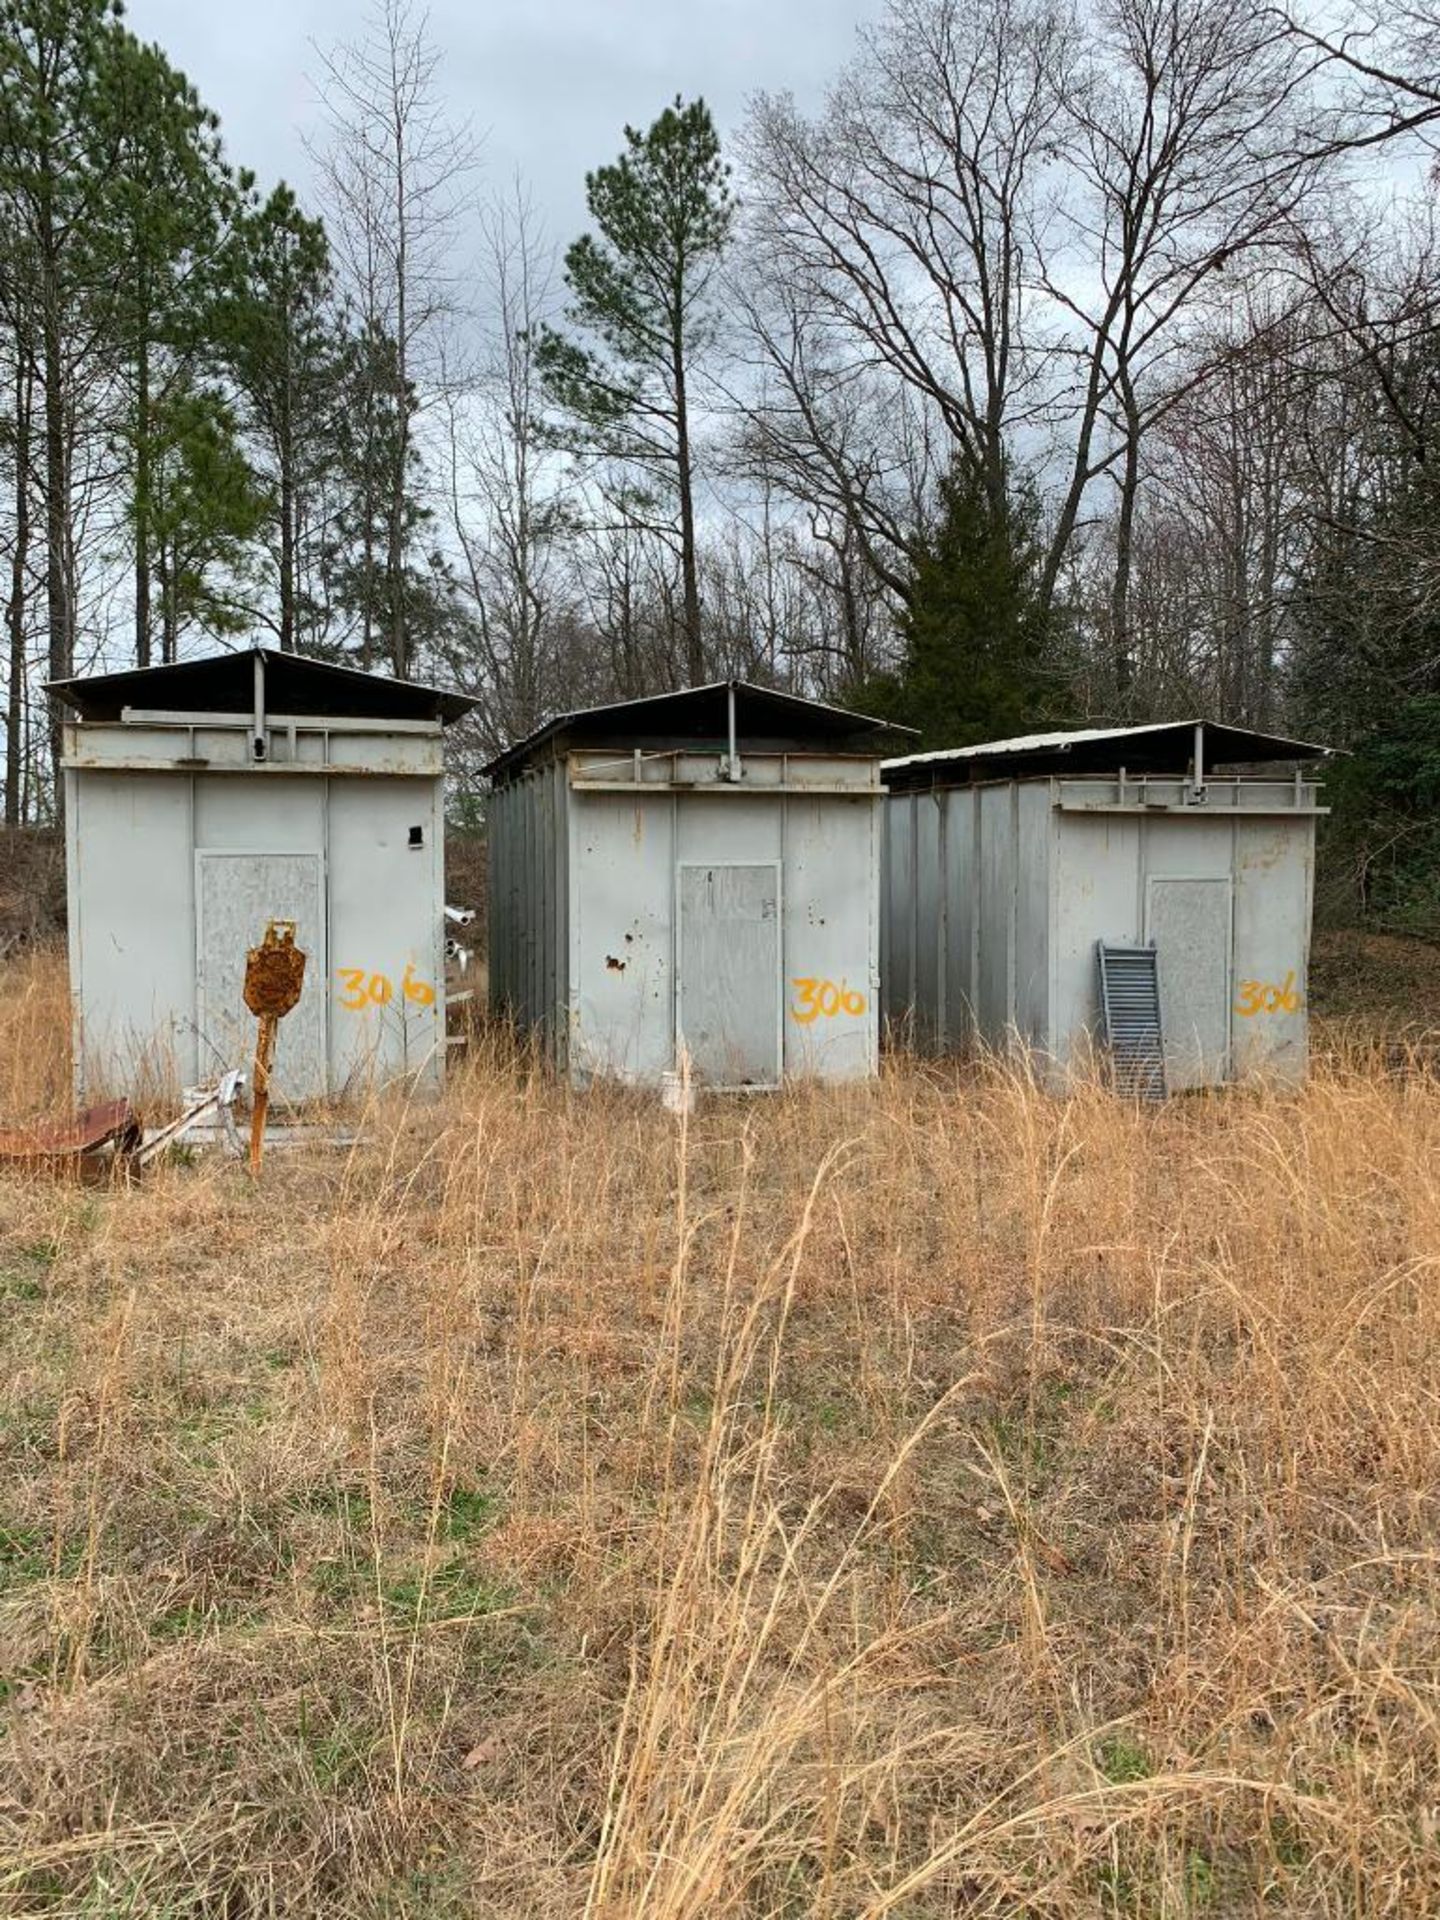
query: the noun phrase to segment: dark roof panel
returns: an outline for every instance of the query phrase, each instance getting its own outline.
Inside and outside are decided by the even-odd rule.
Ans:
[[[266,647],[256,647],[163,666],[84,676],[48,683],[47,690],[87,721],[118,720],[124,707],[184,712],[242,713],[251,711],[254,694],[254,660],[257,654],[264,660],[267,711],[308,718],[329,716],[386,719],[429,719],[448,724],[469,712],[476,702],[454,691],[361,671]]]
[[[1335,749],[1249,729],[1206,721],[1187,720],[1116,728],[1073,729],[1012,738],[887,760],[882,771],[887,786],[899,790],[1053,775],[1106,774],[1123,769],[1133,774],[1185,774],[1193,758],[1197,725],[1203,728],[1204,768],[1315,760],[1329,756]]]
[[[558,714],[493,759],[484,771],[494,780],[511,779],[541,754],[583,747],[612,747],[660,750],[690,747],[723,748],[728,740],[730,692],[734,689],[737,741],[743,750],[778,750],[828,747],[843,751],[879,752],[886,737],[898,741],[914,731],[889,722],[793,694],[733,680]]]

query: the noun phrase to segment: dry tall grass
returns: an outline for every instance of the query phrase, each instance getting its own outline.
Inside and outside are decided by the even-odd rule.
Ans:
[[[996,1064],[961,1080],[896,1065],[872,1088],[708,1104],[683,1128],[645,1099],[572,1095],[498,1050],[462,1074],[438,1109],[375,1111],[358,1152],[275,1154],[259,1192],[233,1167],[173,1164],[133,1191],[0,1181],[0,1331],[6,1364],[0,1466],[0,1914],[113,1916],[702,1916],[1420,1914],[1440,1908],[1440,1481],[1440,1084],[1331,1056],[1299,1096],[1250,1091],[1137,1112],[1092,1092],[1058,1103]]]

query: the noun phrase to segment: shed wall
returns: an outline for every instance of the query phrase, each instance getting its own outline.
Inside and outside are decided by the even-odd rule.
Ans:
[[[529,771],[491,793],[487,806],[489,999],[493,1009],[539,1039],[548,1056],[563,1064],[568,1037],[563,1011],[568,994],[568,790],[562,765],[548,764]]]
[[[307,967],[305,996],[322,1002],[316,1016],[324,1039],[323,1083],[294,1086],[293,1097],[352,1093],[365,1081],[409,1072],[434,1082],[444,1073],[443,840],[440,779],[432,776],[374,776],[112,771],[88,764],[67,770],[71,978],[77,1001],[77,1082],[84,1097],[134,1089],[148,1078],[186,1084],[234,1064],[239,1015],[207,1016],[201,1004],[197,860],[204,855],[309,854],[320,861],[325,917]],[[284,1025],[277,1050],[276,1092],[286,1093]],[[419,827],[422,845],[410,847],[411,828]]]
[[[880,796],[872,763],[808,757],[803,772],[786,771],[782,757],[746,756],[748,791],[714,790],[714,756],[683,756],[636,764],[631,755],[578,756],[573,770],[562,760],[532,768],[496,790],[490,804],[492,1005],[545,1036],[548,1051],[581,1084],[600,1076],[651,1084],[676,1065],[677,875],[682,865],[775,863],[780,869],[783,1072],[844,1079],[874,1071],[878,1057]],[[804,791],[805,780],[818,787],[850,786],[854,791]]]
[[[1082,1052],[1099,1019],[1094,952],[1098,938],[1142,941],[1151,937],[1150,884],[1155,879],[1227,881],[1231,897],[1231,938],[1228,988],[1231,1012],[1228,1076],[1260,1071],[1291,1079],[1304,1077],[1308,1053],[1308,970],[1313,882],[1316,788],[1283,782],[1253,781],[1215,789],[1219,805],[1170,813],[1055,812],[1057,959],[1053,976],[1055,1055],[1063,1063]],[[1165,1004],[1178,1079],[1189,1079],[1184,1009]],[[1096,783],[1057,783],[1060,801],[1079,801]],[[1167,973],[1163,938],[1158,961],[1164,1001]],[[1172,978],[1184,956],[1171,956]],[[1179,782],[1169,796],[1178,803]]]
[[[1303,1076],[1308,1045],[1306,1005],[1317,789],[1285,780],[1216,781],[1203,808],[1186,804],[1184,782],[1151,780],[1145,806],[1111,780],[1036,780],[892,794],[885,807],[883,994],[887,1018],[908,1025],[922,1050],[950,1050],[979,1038],[998,1045],[1017,1034],[1063,1064],[1086,1057],[1099,1020],[1095,959],[1096,940],[1141,941],[1149,938],[1153,880],[1224,881],[1231,904],[1229,978],[1205,986],[1228,997],[1231,1015],[1226,1072]],[[1180,1049],[1187,1009],[1172,1004],[1168,1018]],[[1162,993],[1168,976],[1161,951]]]
[[[1048,902],[1050,827],[1048,792],[1016,783],[896,794],[886,802],[883,821],[885,926],[884,1001],[887,1018],[925,1053],[958,1049],[979,1038],[998,1044],[1015,1034],[1042,1046],[1047,1038],[1050,921]]]

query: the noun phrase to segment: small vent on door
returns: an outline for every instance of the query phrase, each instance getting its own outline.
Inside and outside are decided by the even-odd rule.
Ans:
[[[1126,1097],[1161,1101],[1166,1091],[1157,955],[1154,943],[1142,947],[1114,945],[1099,940],[1097,950],[1100,995],[1106,1042],[1111,1056],[1113,1089]]]

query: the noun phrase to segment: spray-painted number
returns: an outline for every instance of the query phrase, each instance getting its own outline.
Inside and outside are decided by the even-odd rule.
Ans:
[[[1278,1013],[1295,1014],[1304,1004],[1303,997],[1295,988],[1295,971],[1291,969],[1280,984],[1250,979],[1241,983],[1235,1009],[1243,1017],[1252,1017],[1264,1013]]]
[[[341,1006],[349,1010],[360,1010],[370,1005],[384,1006],[390,1003],[395,993],[394,984],[388,976],[380,973],[366,974],[365,969],[337,969],[337,974],[345,989],[340,1001]],[[401,984],[401,995],[405,1001],[424,1007],[433,1006],[436,996],[434,986],[415,978],[414,967],[412,963],[406,968]]]
[[[805,977],[792,980],[798,995],[798,1004],[792,1004],[791,1015],[799,1024],[808,1024],[820,1017],[831,1018],[841,1013],[860,1015],[865,1012],[867,1003],[864,994],[848,988],[843,978],[840,982]]]

